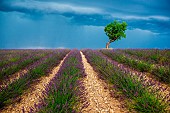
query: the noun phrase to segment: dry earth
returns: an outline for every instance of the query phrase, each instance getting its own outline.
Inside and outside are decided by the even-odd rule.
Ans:
[[[85,57],[82,52],[80,52],[81,54],[83,63],[85,70],[86,75],[87,75],[83,82],[86,90],[87,96],[88,97],[86,97],[89,104],[89,106],[88,107],[83,109],[82,112],[85,113],[124,113],[128,110],[121,108],[121,103],[117,100],[116,99],[111,97],[109,90],[106,87],[105,89],[106,84],[102,80],[98,78],[97,73],[94,71],[92,66],[88,63],[86,58]]]

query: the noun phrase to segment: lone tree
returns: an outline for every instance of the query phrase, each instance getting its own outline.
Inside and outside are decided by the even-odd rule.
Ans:
[[[118,21],[114,20],[115,21],[111,23],[106,26],[104,30],[106,33],[106,34],[109,38],[109,42],[106,43],[106,48],[108,49],[111,42],[114,42],[115,40],[119,40],[122,38],[120,37],[126,38],[125,29],[126,31],[127,23],[125,22],[119,23]]]

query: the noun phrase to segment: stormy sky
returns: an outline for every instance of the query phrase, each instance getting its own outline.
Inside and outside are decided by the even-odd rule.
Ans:
[[[85,48],[93,48],[91,49],[105,48],[106,42],[109,40],[104,31],[104,27],[115,19],[121,22],[123,21],[127,22],[128,26],[126,32],[126,38],[112,43],[111,46],[113,48],[159,48],[163,49],[166,48],[170,48],[170,6],[169,8],[170,0],[0,0],[0,49],[4,49],[39,48],[76,48],[80,49]]]

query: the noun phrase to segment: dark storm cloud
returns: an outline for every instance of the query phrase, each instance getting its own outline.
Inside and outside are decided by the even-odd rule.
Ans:
[[[67,13],[84,14],[98,14],[102,13],[102,10],[99,9],[94,7],[87,7],[81,6],[70,4],[66,4],[55,2],[44,2],[29,0],[31,1],[3,1],[1,2],[1,6],[0,10],[3,11],[16,11],[26,13],[36,13],[53,14],[60,14]]]
[[[57,2],[54,0],[49,1],[41,0],[38,1],[34,0],[27,0],[23,1],[19,0],[12,1],[14,0],[2,0],[0,6],[0,10],[9,12],[12,11],[16,11],[31,14],[36,14],[34,15],[41,14],[59,14],[61,15],[75,17],[74,19],[76,19],[82,16],[81,21],[87,23],[87,19],[91,24],[95,23],[90,21],[92,20],[90,19],[99,20],[100,24],[102,19],[104,21],[110,20],[109,21],[114,19],[115,18],[121,19],[124,20],[142,20],[140,21],[147,20],[154,20],[169,21],[170,19],[168,16],[169,14],[168,0],[158,1],[148,0],[150,1],[146,2],[143,0],[118,0],[120,1],[115,0],[115,1],[111,0],[103,1],[99,0],[85,1],[69,0],[70,1],[62,0],[62,2],[58,0]],[[110,18],[105,18],[105,17],[109,17]]]
[[[103,1],[99,0],[95,0],[89,1],[90,0],[85,1],[75,2],[78,0],[70,0],[68,1],[62,0],[62,2],[58,0],[59,1],[53,1],[53,0],[46,2],[48,1],[38,0],[40,1],[32,0],[23,0],[25,1],[18,0],[12,1],[14,0],[2,0],[0,6],[0,10],[3,11],[16,11],[26,13],[34,13],[55,14],[63,14],[67,13],[79,15],[87,15],[92,16],[97,14],[98,15],[115,17],[123,19],[129,19],[148,20],[152,19],[161,20],[169,20],[170,18],[168,17],[170,8],[168,6],[168,1],[166,0],[160,1],[156,1],[150,0],[146,2],[139,0],[118,0],[120,1],[114,0],[116,1],[111,0]],[[159,2],[160,3],[162,4],[160,6]]]

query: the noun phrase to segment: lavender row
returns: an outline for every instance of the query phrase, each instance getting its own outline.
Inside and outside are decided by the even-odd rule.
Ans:
[[[48,75],[54,67],[58,65],[59,63],[69,51],[70,50],[53,50],[55,51],[51,53],[48,58],[41,61],[42,63],[36,67],[32,66],[32,70],[31,68],[26,75],[21,77],[21,78],[8,85],[8,87],[4,89],[0,92],[0,108],[2,109],[6,106],[13,103],[18,101],[19,97],[20,96],[40,77]]]
[[[41,53],[41,50],[1,50],[0,57],[0,68],[7,67],[6,65],[8,65],[8,66],[15,62],[18,62],[20,60],[24,59],[24,58],[29,56],[31,52],[32,55],[37,55],[35,54]]]
[[[26,50],[21,51],[21,53],[20,55],[24,55],[23,54],[22,52],[25,51],[23,52],[27,53],[25,52],[31,52],[26,54],[28,54],[26,57],[22,57],[22,59],[21,59],[16,62],[9,63],[9,64],[0,68],[0,81],[1,81],[5,78],[7,79],[9,76],[17,72],[22,69],[23,69],[28,66],[37,61],[43,57],[49,55],[51,53],[55,52],[55,50],[28,50],[30,51]]]
[[[34,62],[35,62],[41,58],[51,53],[45,52],[47,53],[42,53],[34,54],[30,53],[28,56],[24,57],[20,60],[19,60],[16,62],[10,63],[10,64],[5,66],[1,68],[0,69],[0,81],[1,81],[6,78],[7,78],[11,75],[17,72],[22,69],[23,69],[27,66],[33,63]]]
[[[100,52],[101,52],[113,60],[118,61],[116,62],[122,63],[131,67],[132,68],[141,72],[148,72],[155,76],[155,78],[162,82],[167,83],[165,84],[169,84],[170,82],[170,68],[166,67],[158,66],[156,66],[146,62],[142,62],[141,60],[137,60],[129,58],[129,57],[124,54],[120,53],[119,51],[113,50],[100,50]]]
[[[97,53],[100,54],[101,54],[102,57],[106,59],[109,59],[107,60],[113,64],[113,65],[117,67],[124,73],[129,74],[133,77],[137,77],[138,79],[139,80],[140,80],[144,87],[145,86],[150,88],[148,89],[156,90],[160,93],[156,95],[159,95],[161,94],[162,96],[160,97],[165,99],[163,100],[170,101],[170,90],[169,85],[159,82],[158,80],[154,78],[149,75],[147,74],[149,73],[145,73],[134,70],[126,65],[121,64],[118,62],[114,60],[113,60],[107,56],[101,53]]]
[[[5,63],[4,64],[0,66],[0,71],[4,70],[11,67],[19,64],[20,63],[32,58],[37,57],[42,57],[46,54],[42,53],[38,52],[40,53],[31,52],[27,54],[21,54],[21,53],[16,57],[10,58],[15,60],[10,62],[4,60],[4,62],[7,62]]]
[[[135,49],[137,50],[131,49],[127,49],[123,50],[119,50],[124,52],[126,53],[135,57],[135,56],[141,59],[142,60],[144,60],[148,62],[158,64],[164,66],[170,66],[170,50],[156,50],[158,49],[145,50]]]
[[[20,71],[14,74],[18,75],[19,74],[23,77],[28,75],[26,74],[30,71],[43,64],[44,62],[45,61],[57,53],[59,53],[60,54],[62,50],[47,50],[49,51],[44,51],[43,53],[43,51],[40,53],[39,53],[41,57],[39,57],[39,60],[38,58],[36,62],[35,59],[32,63],[27,65],[28,66],[22,67],[25,69],[22,69],[27,71],[28,72],[24,73],[21,71]],[[0,90],[5,89],[7,87],[8,87],[9,84],[4,86],[4,84],[3,86],[4,82],[8,83],[9,80],[10,82],[11,76],[5,76],[5,78],[0,80],[0,82],[1,80],[0,85],[2,85],[2,87],[0,87]],[[16,79],[12,81],[18,80]],[[69,51],[68,49],[67,51]]]
[[[85,77],[84,68],[83,68],[81,56],[79,51],[77,50],[72,50],[69,55],[68,55],[64,61],[62,66],[61,66],[59,71],[49,85],[44,93],[44,95],[47,95],[47,97],[44,102],[44,103],[37,105],[37,107],[40,113],[63,113],[80,112],[83,107],[87,107],[88,103],[87,104],[86,100],[83,95],[85,95],[84,92],[84,88],[81,81],[82,78]]]
[[[28,52],[26,51],[20,51],[20,53],[17,51],[12,51],[12,52],[8,50],[3,50],[5,51],[4,53],[1,49],[2,52],[0,52],[0,68],[2,68],[3,67],[9,63],[18,61],[22,56],[28,56]]]
[[[117,66],[115,66],[119,64],[112,64],[116,62],[110,62],[107,57],[103,56],[100,52],[91,50],[83,50],[83,52],[85,55],[88,61],[100,75],[100,78],[104,79],[110,83],[113,84],[113,88],[120,92],[122,92],[118,94],[122,94],[128,99],[127,104],[129,108],[129,109],[133,109],[139,112],[167,112],[168,106],[168,101],[165,102],[165,101],[161,96],[157,95],[157,91],[153,90],[148,91],[148,86],[143,85],[141,81],[134,76],[129,75],[129,73],[125,73]]]

